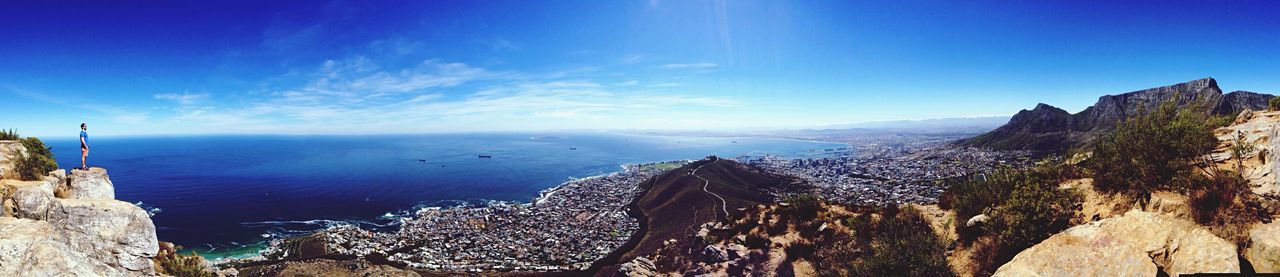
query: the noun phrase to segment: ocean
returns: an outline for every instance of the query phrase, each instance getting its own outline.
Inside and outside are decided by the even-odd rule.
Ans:
[[[712,154],[724,157],[771,155],[796,158],[830,155],[829,149],[846,146],[832,143],[761,138],[683,137],[595,133],[330,136],[195,136],[162,137],[94,137],[90,131],[91,153],[88,164],[107,169],[119,200],[137,204],[152,213],[159,239],[176,243],[212,258],[256,253],[266,239],[307,234],[334,224],[349,223],[372,229],[395,230],[398,219],[424,207],[485,203],[489,201],[529,202],[540,191],[568,180],[620,171],[621,165],[659,161],[699,159]],[[78,139],[47,139],[61,168],[79,167]]]

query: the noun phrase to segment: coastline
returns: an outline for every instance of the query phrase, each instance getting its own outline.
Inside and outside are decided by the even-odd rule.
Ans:
[[[455,205],[417,205],[407,208],[388,212],[376,219],[392,221],[386,226],[399,226],[402,222],[420,216],[423,212],[434,211],[435,212],[485,207],[506,206],[532,207],[541,204],[554,196],[568,185],[578,182],[588,181],[615,176],[627,173],[641,171],[641,167],[646,166],[666,164],[685,164],[694,160],[671,160],[655,162],[620,164],[617,170],[579,178],[573,178],[542,190],[538,194],[528,201],[506,201],[479,199],[469,200],[443,200],[436,203],[451,202]],[[268,237],[264,234],[263,239],[241,245],[236,243],[239,247],[227,248],[213,248],[218,251],[201,252],[191,248],[184,249],[180,252],[188,254],[196,253],[216,265],[264,258],[263,252],[270,248],[271,241],[296,237],[302,237],[350,226],[360,227],[361,223],[368,223],[355,220],[331,220],[320,219],[311,221],[326,221],[339,222],[328,226],[302,234],[279,237]],[[400,227],[390,230],[380,230],[375,232],[396,232]]]

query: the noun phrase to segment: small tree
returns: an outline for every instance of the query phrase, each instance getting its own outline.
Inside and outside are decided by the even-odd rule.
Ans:
[[[1199,158],[1209,153],[1218,144],[1208,120],[1208,113],[1192,108],[1179,110],[1171,100],[1162,104],[1158,109],[1135,116],[1121,122],[1115,130],[1101,138],[1094,148],[1092,157],[1085,165],[1093,171],[1096,187],[1105,191],[1124,193],[1134,196],[1143,207],[1149,201],[1151,191],[1159,189],[1186,190]]]
[[[1280,110],[1280,96],[1279,96],[1271,98],[1268,102],[1268,110],[1271,111],[1275,111]]]

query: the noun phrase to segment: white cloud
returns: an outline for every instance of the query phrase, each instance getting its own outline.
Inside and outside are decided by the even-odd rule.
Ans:
[[[155,98],[173,101],[184,106],[174,120],[192,124],[200,124],[241,131],[301,133],[327,132],[370,133],[384,132],[541,130],[563,128],[606,127],[628,127],[623,124],[637,118],[662,118],[671,116],[672,112],[701,112],[710,109],[741,107],[739,103],[728,98],[688,95],[657,90],[650,86],[638,86],[636,80],[600,82],[594,72],[574,71],[564,74],[552,74],[494,71],[466,64],[428,60],[406,69],[387,69],[363,57],[356,57],[325,62],[297,87],[268,91],[261,97],[234,105],[216,107],[185,105],[206,99],[208,94],[157,94]]]
[[[155,99],[172,101],[181,105],[190,105],[197,102],[207,99],[210,95],[206,93],[197,93],[193,94],[184,92],[185,93],[165,93],[152,95]]]

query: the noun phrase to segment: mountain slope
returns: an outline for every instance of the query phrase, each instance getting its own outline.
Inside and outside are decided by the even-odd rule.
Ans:
[[[599,269],[597,275],[609,276],[617,272],[617,264],[653,252],[670,239],[688,237],[698,231],[698,226],[706,222],[724,219],[726,211],[731,214],[726,217],[732,218],[742,212],[737,209],[772,202],[775,193],[789,187],[794,181],[788,177],[773,175],[756,168],[729,160],[713,158],[694,162],[656,177],[641,185],[644,191],[628,206],[632,215],[641,221],[641,227],[628,243],[596,264],[592,269]]]
[[[1032,110],[1023,110],[1012,117],[1008,123],[988,133],[960,141],[961,145],[991,148],[1001,150],[1029,150],[1043,152],[1062,152],[1070,148],[1088,145],[1095,139],[1112,130],[1119,121],[1158,107],[1162,103],[1172,101],[1181,109],[1197,109],[1216,115],[1233,115],[1245,109],[1261,110],[1266,108],[1267,102],[1274,95],[1242,91],[1236,91],[1224,95],[1214,78],[1205,78],[1178,84],[1100,97],[1095,104],[1076,114],[1070,114],[1061,109],[1042,103]]]

